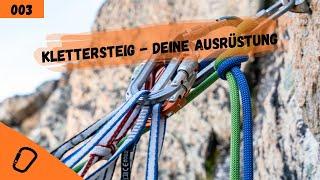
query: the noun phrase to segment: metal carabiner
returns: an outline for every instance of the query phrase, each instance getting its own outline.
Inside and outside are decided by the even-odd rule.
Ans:
[[[162,75],[158,81],[152,89],[149,95],[143,98],[139,99],[138,103],[144,104],[147,105],[158,103],[164,101],[170,97],[175,93],[182,87],[178,86],[166,86],[168,82],[171,78],[175,72],[179,65],[180,61],[176,59],[172,59],[165,69]],[[144,78],[140,78],[139,82],[132,83],[130,87],[128,88],[127,95],[136,91],[136,88],[139,88],[137,83],[141,83]],[[143,73],[141,69],[140,75],[147,77],[146,76],[146,69]],[[142,84],[140,88],[142,87],[143,83]]]
[[[308,2],[305,0],[295,0],[295,4],[290,10],[291,12],[300,13],[311,13],[311,12]]]
[[[138,92],[146,81],[150,74],[154,68],[156,64],[156,62],[152,60],[148,60],[141,68],[141,69],[138,70],[137,75],[132,77],[132,80],[130,84],[126,94],[127,98],[131,97],[132,96]]]
[[[184,80],[182,84],[181,83],[181,88],[172,96],[168,100],[172,102],[182,98],[187,94],[192,87],[196,79],[196,73],[192,73],[194,74],[191,74],[189,78]]]
[[[270,16],[271,17],[269,18],[274,20],[281,16],[285,13],[287,12],[294,7],[295,3],[295,1],[294,0],[290,0],[286,2],[285,1],[287,0],[280,0],[283,2],[280,2],[282,5],[275,13]]]
[[[176,62],[170,62],[162,76],[166,77],[161,79],[162,82],[158,85],[157,84],[155,89],[153,88],[147,98],[141,98],[139,101],[140,103],[143,102],[146,104],[151,104],[163,101],[165,100],[174,94],[179,88],[178,86],[172,87],[174,86],[163,88],[170,79],[176,70],[179,64],[179,60],[173,60]],[[156,62],[152,60],[150,60],[144,64],[137,74],[137,76],[132,78],[132,82],[131,82],[127,91],[127,98],[131,96],[140,90],[146,81],[156,64]]]
[[[299,13],[310,13],[310,11],[308,3],[304,0],[278,0],[277,2],[268,8],[259,11],[256,16],[259,17],[267,17],[270,19],[274,20],[276,19],[288,11]]]
[[[215,23],[204,26],[197,26],[191,29],[191,31],[185,31],[178,35],[174,39],[176,40],[181,38],[196,39],[205,35],[213,30],[224,26],[225,24],[224,20],[233,20],[232,24],[237,25],[242,21],[241,19],[233,16],[229,16],[231,17],[224,17],[217,20],[222,22],[215,22]],[[143,66],[138,68],[135,72],[131,80],[131,82],[128,89],[126,94],[127,98],[131,97],[132,95],[136,93],[140,90],[154,68],[156,64],[157,63],[153,60],[148,60]],[[163,99],[168,96],[177,91],[180,88],[172,87],[170,88],[165,89],[167,90],[157,90],[155,93],[154,91],[150,93],[149,97],[149,101],[155,101],[159,99]],[[159,97],[160,94],[164,96],[165,97]]]

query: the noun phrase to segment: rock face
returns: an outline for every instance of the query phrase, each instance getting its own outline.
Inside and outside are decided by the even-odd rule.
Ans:
[[[258,179],[320,179],[320,153],[319,149],[320,111],[320,78],[319,74],[320,70],[320,40],[320,29],[319,31],[320,14],[319,10],[320,5],[319,1],[311,1],[312,15],[291,13],[279,19],[279,26],[278,33],[281,38],[281,44],[278,51],[270,57],[256,60],[260,71],[258,83],[255,90],[256,97],[254,97],[256,109],[255,127],[255,146],[256,166],[257,170],[255,174]]]
[[[57,81],[48,81],[39,86],[34,93],[28,95],[24,95],[16,96],[7,99],[0,103],[0,121],[10,126],[15,126],[22,127],[22,131],[23,130],[25,119],[28,119],[39,111],[46,102],[53,91],[56,89],[57,85]]]
[[[254,110],[254,125],[255,179],[320,179],[320,150],[319,146],[320,136],[320,40],[320,16],[319,12],[320,2],[311,0],[312,15],[288,13],[279,19],[278,34],[281,42],[278,50],[274,53],[264,57],[255,59],[245,64],[244,69],[252,90],[252,98]],[[125,92],[134,66],[92,70],[76,70],[65,76],[56,82],[50,82],[44,85],[33,94],[21,97],[9,98],[0,104],[0,120],[19,129],[35,141],[50,150],[81,130],[119,105],[124,98]],[[228,85],[220,79],[194,101],[168,120],[168,126],[160,163],[160,179],[228,179],[230,124]],[[119,1],[109,0],[100,9],[93,27],[93,31],[102,31],[110,28],[131,27],[147,24],[185,20],[204,19],[213,19],[225,15],[236,15],[240,16],[253,15],[262,4],[248,0],[244,1],[200,0],[195,3],[190,0],[171,0],[133,1],[125,0]],[[145,159],[147,150],[148,136],[146,133],[138,144],[132,175],[134,180],[144,176]],[[117,171],[115,176],[120,175]]]

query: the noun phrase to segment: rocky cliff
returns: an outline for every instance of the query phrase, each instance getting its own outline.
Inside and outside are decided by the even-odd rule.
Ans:
[[[320,137],[320,33],[320,1],[311,0],[310,4],[312,15],[288,13],[279,19],[277,31],[281,42],[277,51],[267,56],[254,59],[247,63],[243,67],[251,87],[254,112],[254,125],[255,179],[320,179],[320,149],[319,145]],[[134,66],[89,70],[77,70],[64,75],[59,81],[45,83],[37,89],[35,93],[28,95],[9,98],[0,104],[0,120],[26,134],[35,141],[50,150],[113,109],[124,99],[125,92]],[[225,81],[219,80],[194,101],[178,113],[169,119],[166,137],[160,163],[160,179],[228,179],[230,124],[229,102],[228,87]],[[195,3],[190,0],[155,0],[149,1],[109,0],[100,8],[93,26],[93,31],[101,31],[116,27],[132,27],[147,24],[185,20],[204,19],[213,19],[225,15],[232,15],[245,16],[252,15],[264,4],[251,0],[242,1],[238,0],[229,1],[217,0],[199,0]],[[148,136],[146,134],[139,143],[133,170],[133,178],[144,177],[144,170]]]

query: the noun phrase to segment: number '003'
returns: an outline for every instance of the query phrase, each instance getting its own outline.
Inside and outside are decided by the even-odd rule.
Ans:
[[[32,14],[32,5],[19,5],[19,6],[15,4],[11,7],[11,14],[14,15],[18,14],[21,15],[28,15]]]

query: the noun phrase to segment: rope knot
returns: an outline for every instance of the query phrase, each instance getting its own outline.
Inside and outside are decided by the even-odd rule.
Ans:
[[[242,62],[244,62],[248,60],[248,56],[233,56],[235,57],[231,57],[224,59],[219,65],[218,63],[218,68],[216,70],[218,74],[218,75],[221,79],[226,80],[226,73],[232,69],[234,67],[240,67]]]

